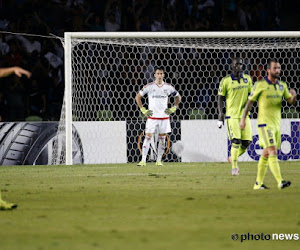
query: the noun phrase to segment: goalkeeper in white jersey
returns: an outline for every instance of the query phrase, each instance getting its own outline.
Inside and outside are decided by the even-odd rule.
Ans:
[[[137,95],[135,99],[141,111],[147,118],[146,127],[145,131],[146,133],[142,149],[142,160],[136,165],[141,166],[146,166],[146,158],[149,150],[151,138],[157,127],[159,132],[158,145],[158,150],[156,165],[158,166],[162,166],[162,157],[165,151],[166,134],[171,132],[170,119],[170,114],[174,113],[178,107],[181,100],[181,96],[175,89],[173,86],[163,81],[164,77],[164,72],[163,68],[159,67],[155,71],[154,78],[155,76],[155,81],[148,84],[142,88]],[[168,109],[168,102],[169,96],[175,96],[175,101],[174,106]],[[147,94],[148,96],[148,109],[144,108],[141,99]]]

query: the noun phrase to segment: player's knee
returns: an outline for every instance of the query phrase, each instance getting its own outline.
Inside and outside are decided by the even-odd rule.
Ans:
[[[241,140],[239,139],[234,138],[232,141],[232,143],[237,144],[241,144]]]
[[[242,144],[243,147],[248,148],[249,144],[250,146],[251,141],[247,140],[242,140],[241,144]]]

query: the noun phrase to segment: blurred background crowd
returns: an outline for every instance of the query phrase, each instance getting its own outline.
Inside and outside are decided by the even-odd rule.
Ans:
[[[59,120],[64,88],[64,53],[62,41],[56,37],[62,37],[66,31],[200,31],[264,31],[287,30],[299,30],[299,22],[296,22],[300,3],[278,0],[128,0],[47,0],[43,1],[37,0],[0,0],[0,42],[0,67],[20,66],[32,72],[32,77],[28,79],[11,76],[0,80],[0,116],[3,121],[21,121],[26,119]],[[52,38],[41,37],[53,34]],[[39,36],[29,36],[24,34],[34,34]],[[15,35],[10,33],[23,33]],[[217,78],[215,84],[219,84]]]

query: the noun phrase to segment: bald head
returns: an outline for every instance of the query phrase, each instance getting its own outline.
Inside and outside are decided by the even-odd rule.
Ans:
[[[230,64],[232,72],[234,76],[238,76],[242,73],[243,69],[243,60],[241,58],[235,57],[237,58],[232,58],[231,64]]]

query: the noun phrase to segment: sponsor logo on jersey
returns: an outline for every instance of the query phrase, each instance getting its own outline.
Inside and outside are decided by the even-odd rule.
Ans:
[[[267,98],[274,98],[272,99],[277,98],[282,98],[282,96],[280,95],[267,95]]]
[[[169,96],[161,95],[153,95],[152,98],[167,98]]]
[[[231,89],[236,90],[237,90],[245,88],[248,88],[248,85],[241,85],[243,86],[239,86]]]

